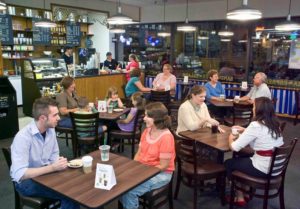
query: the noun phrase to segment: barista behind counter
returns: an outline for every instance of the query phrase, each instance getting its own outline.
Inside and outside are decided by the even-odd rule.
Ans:
[[[110,70],[119,70],[122,68],[119,68],[119,64],[116,60],[112,58],[112,54],[111,52],[107,52],[106,55],[106,59],[103,64],[104,67],[109,69]]]

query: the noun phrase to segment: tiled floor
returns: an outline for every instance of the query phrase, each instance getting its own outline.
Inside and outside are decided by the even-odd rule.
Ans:
[[[285,187],[285,191],[286,209],[300,209],[300,197],[299,199],[300,187],[300,141],[296,146],[296,147],[289,165],[286,177]],[[14,197],[13,190],[8,171],[4,158],[2,154],[0,154],[0,167],[1,165],[0,174],[0,209],[14,209]],[[191,189],[184,186],[181,186],[178,200],[174,201],[174,207],[177,209],[185,209],[192,208],[192,200],[193,194]],[[200,196],[198,203],[198,208],[205,209],[223,209],[228,208],[228,205],[222,207],[218,198],[216,194],[208,194]],[[300,135],[300,124],[294,127],[289,120],[284,133],[286,140]],[[70,160],[72,158],[71,149],[70,147],[66,147],[65,140],[59,139],[58,141],[59,143],[61,154],[65,156]],[[262,208],[262,201],[257,199],[252,200],[254,201],[250,201],[246,208],[251,209],[258,209]],[[269,209],[279,209],[279,203],[277,198],[270,201]],[[6,147],[10,145],[13,139],[6,139],[4,140],[0,140],[0,147]],[[117,202],[113,201],[113,202],[104,208],[110,209],[117,209]],[[31,120],[30,118],[20,118],[20,127],[27,123],[27,122]],[[126,151],[124,154],[129,156],[129,147],[125,147]],[[162,209],[166,209],[169,207],[166,206]]]

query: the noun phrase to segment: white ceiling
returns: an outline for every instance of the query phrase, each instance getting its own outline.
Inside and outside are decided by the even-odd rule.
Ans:
[[[141,7],[150,6],[154,4],[162,5],[163,4],[163,0],[120,0],[121,4],[125,4],[137,6]],[[186,0],[166,0],[166,4],[186,4]],[[216,1],[225,1],[223,0],[189,0],[189,3],[209,2]],[[114,2],[118,2],[118,0],[103,0],[105,1]]]

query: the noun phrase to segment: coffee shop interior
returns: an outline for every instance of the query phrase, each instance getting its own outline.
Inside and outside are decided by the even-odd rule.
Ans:
[[[176,135],[179,108],[195,85],[204,86],[209,79],[208,72],[213,69],[217,71],[218,79],[224,90],[222,95],[226,110],[225,116],[219,114],[213,115],[220,123],[220,127],[230,127],[236,124],[234,119],[232,123],[226,123],[227,118],[234,118],[235,102],[254,86],[254,78],[260,71],[267,77],[264,81],[270,90],[274,111],[280,123],[285,125],[282,129],[283,143],[288,144],[300,135],[298,114],[300,113],[300,0],[98,0],[0,0],[0,148],[10,147],[17,132],[33,121],[33,104],[36,99],[43,97],[55,98],[63,90],[62,79],[67,76],[74,78],[77,96],[85,97],[91,105],[98,108],[100,121],[102,116],[108,123],[107,134],[98,134],[104,144],[110,143],[111,152],[110,157],[116,159],[119,155],[132,159],[139,146],[139,138],[146,126],[144,121],[136,119],[134,134],[131,140],[125,135],[110,130],[109,125],[129,113],[131,100],[126,91],[129,73],[128,68],[134,54],[141,74],[140,81],[144,89],[143,97],[149,101],[161,101],[167,108],[172,121],[172,135]],[[229,208],[232,182],[226,181],[225,197],[219,195],[219,188],[214,177],[201,176],[197,181],[189,180],[190,187],[183,183],[177,188],[180,170],[187,169],[180,164],[181,160],[176,159],[175,171],[170,184],[161,191],[156,191],[167,199],[159,208],[195,208],[212,209]],[[300,143],[293,150],[287,169],[282,181],[284,192],[282,197],[269,198],[267,209],[299,209],[300,163]],[[118,165],[113,165],[116,175],[116,185],[110,190],[96,189],[92,183],[90,190],[100,191],[98,198],[101,202],[88,198],[82,201],[82,196],[75,197],[62,194],[80,204],[80,208],[120,208],[119,198],[125,193],[151,177],[149,169],[148,176],[125,189]],[[15,196],[19,196],[11,179],[5,156],[0,153],[0,208],[6,209],[19,208]],[[55,128],[60,154],[70,160],[83,157],[86,153],[77,150],[77,141],[76,130],[69,128],[68,130]],[[163,94],[155,100],[156,76],[163,71],[165,64],[169,65],[177,83],[174,89],[164,87],[168,95]],[[127,108],[109,113],[104,112],[100,107],[102,100],[106,106],[107,93],[112,85]],[[250,202],[240,205],[234,199],[235,208],[263,208],[263,199],[250,196]],[[223,161],[234,156],[227,142],[228,150],[223,151],[217,158],[218,163],[223,166]],[[232,130],[224,128],[225,133],[210,134],[217,140],[227,140]],[[112,68],[104,64],[109,56],[117,61],[116,67]],[[21,195],[21,201],[25,208],[43,208],[31,205]],[[142,197],[149,200],[160,201],[154,193]],[[196,178],[193,169],[193,161],[189,161],[191,168],[189,178]],[[100,151],[99,156],[93,154],[93,165],[100,162]],[[93,167],[91,179],[94,184],[96,167]],[[220,151],[215,149],[218,145],[214,144],[210,156]],[[136,173],[128,177],[128,182],[140,174]],[[117,145],[111,142],[109,137],[116,137]],[[80,169],[65,168],[72,173]],[[208,150],[212,145],[202,144]],[[284,208],[278,199],[284,199]],[[178,147],[176,143],[176,155],[179,156]],[[212,104],[207,103],[208,110]],[[238,17],[243,12],[248,13]],[[39,182],[42,178],[33,180]],[[84,175],[81,169],[79,174]],[[84,192],[86,184],[82,188]]]

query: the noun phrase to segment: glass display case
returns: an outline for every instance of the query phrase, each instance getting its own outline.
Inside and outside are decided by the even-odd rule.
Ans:
[[[21,75],[22,83],[23,105],[23,111],[25,115],[32,116],[32,105],[35,99],[43,96],[47,96],[55,98],[56,94],[60,92],[60,84],[59,84],[63,77],[68,75],[68,71],[65,63],[63,59],[47,58],[32,58],[24,60]]]
[[[39,80],[55,78],[61,78],[67,75],[68,75],[68,73],[65,61],[63,59],[45,58],[31,58],[33,59],[28,59],[24,60],[24,77]]]

